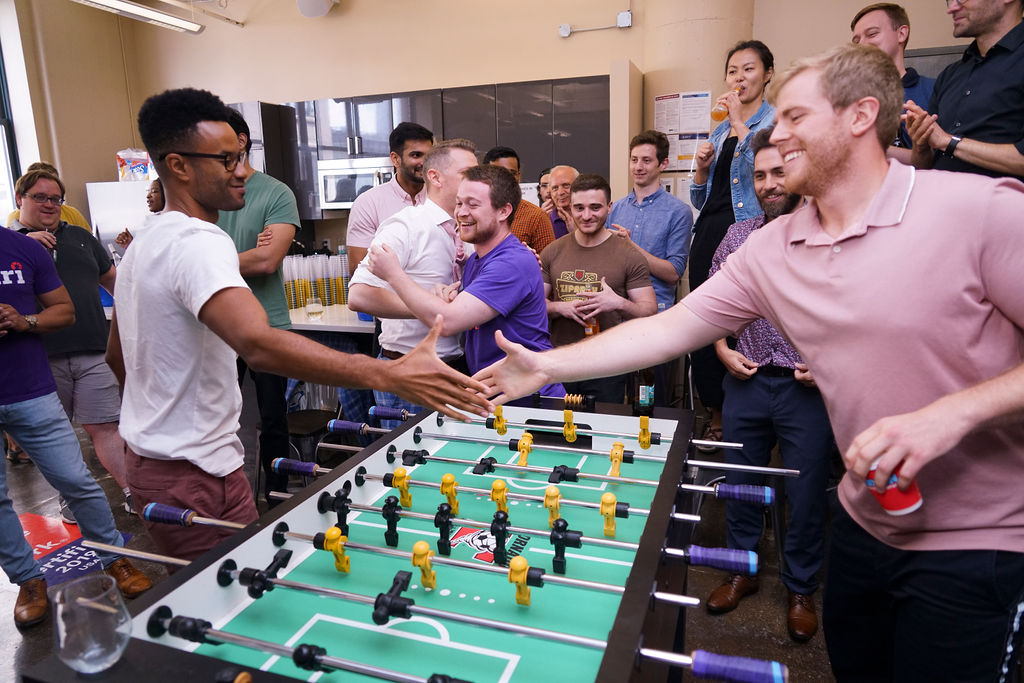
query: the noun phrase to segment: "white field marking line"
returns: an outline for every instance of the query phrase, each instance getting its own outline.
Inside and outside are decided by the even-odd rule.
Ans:
[[[428,531],[406,527],[402,527],[399,531],[399,533],[413,533],[430,537],[438,537],[438,531]],[[354,521],[356,522],[350,522],[350,525],[357,525],[382,529],[386,529],[388,525],[370,522]],[[422,521],[426,522],[428,520],[409,520],[412,521]]]
[[[564,557],[594,562],[629,567],[634,563],[590,556],[566,552]],[[528,547],[527,550],[538,553],[548,555],[554,555],[555,551],[547,549]]]
[[[452,641],[448,630],[438,620],[416,616],[409,619],[392,621],[383,626],[371,625],[339,617],[318,613],[312,617],[285,643],[285,647],[292,647],[318,622],[323,621],[367,631],[388,632],[390,636],[426,643],[439,645],[445,649],[453,649],[507,661],[498,683],[508,683],[520,660],[520,655],[458,642]],[[438,633],[438,638],[392,628],[405,622],[415,622],[422,623],[432,628]],[[277,655],[273,655],[260,667],[260,671],[268,671],[281,657]],[[313,681],[320,677],[311,677],[306,680]]]
[[[462,474],[472,476],[480,476],[495,479],[503,479],[510,487],[528,491],[537,491],[546,489],[551,484],[546,481],[540,482],[532,480],[503,476],[497,473],[492,473],[480,475],[475,475],[471,468],[467,468]],[[564,481],[558,484],[559,487],[597,491],[602,491],[607,487],[609,482],[602,482],[597,486],[592,486]]]

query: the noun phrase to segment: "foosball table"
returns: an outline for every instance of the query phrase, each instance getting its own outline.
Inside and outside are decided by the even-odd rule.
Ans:
[[[490,418],[463,423],[427,411],[329,471],[312,462],[280,461],[279,469],[307,477],[312,483],[202,557],[186,565],[133,604],[132,638],[122,660],[95,680],[157,682],[188,680],[244,682],[248,680],[494,682],[665,680],[670,667],[691,667],[696,676],[719,680],[783,681],[787,673],[781,664],[701,652],[684,654],[681,609],[699,602],[685,596],[687,563],[705,564],[733,571],[756,572],[756,554],[690,546],[695,496],[709,493],[763,504],[771,501],[771,490],[760,487],[697,487],[681,482],[693,431],[693,413],[673,410],[672,417],[647,418],[556,409],[505,407]],[[188,511],[152,504],[144,511],[148,519],[180,524],[219,524]],[[53,657],[24,674],[27,681],[65,681],[71,672]],[[331,431],[368,431],[366,424],[335,422]]]

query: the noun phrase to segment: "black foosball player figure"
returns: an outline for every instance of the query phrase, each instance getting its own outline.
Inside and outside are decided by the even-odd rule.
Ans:
[[[565,548],[581,548],[582,542],[582,532],[569,530],[567,521],[562,518],[558,518],[553,522],[550,534],[550,540],[555,550],[555,554],[552,563],[553,572],[560,574],[565,574],[566,569]]]
[[[398,543],[398,534],[397,527],[401,510],[398,497],[394,496],[388,496],[382,506],[382,516],[385,520],[388,528],[385,532],[385,540],[387,545],[391,547],[397,547]]]
[[[506,545],[508,534],[508,513],[501,511],[497,511],[494,515],[493,520],[490,526],[490,531],[495,541],[494,560],[494,564],[504,566],[507,564]]]
[[[440,555],[449,556],[451,551],[451,546],[450,537],[452,526],[451,520],[452,506],[447,503],[440,503],[434,521],[435,527],[439,529],[439,539],[437,542],[437,548]]]

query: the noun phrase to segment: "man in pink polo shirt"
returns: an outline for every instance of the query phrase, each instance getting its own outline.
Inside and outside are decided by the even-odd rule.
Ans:
[[[584,343],[536,355],[500,339],[509,357],[476,376],[507,399],[531,393],[538,384],[613,374],[658,363],[736,332],[757,318],[767,318],[802,354],[824,396],[847,469],[834,513],[824,599],[824,628],[834,675],[841,681],[1002,681],[1019,663],[1024,602],[1024,304],[1019,285],[1024,263],[1024,185],[1017,180],[923,171],[885,160],[885,148],[896,134],[902,102],[902,86],[893,62],[873,46],[844,45],[820,56],[796,61],[775,86],[776,126],[772,139],[783,157],[788,189],[809,198],[808,205],[753,234],[718,273],[678,305],[657,316],[630,321]],[[905,515],[888,515],[865,485],[870,470],[883,485],[895,471],[902,491],[918,483],[924,504]]]
[[[396,171],[391,181],[372,188],[357,197],[350,211],[346,235],[346,244],[349,262],[354,270],[365,256],[380,224],[406,207],[421,205],[426,199],[425,181],[423,173],[423,159],[433,145],[433,133],[421,125],[409,122],[401,122],[389,136],[390,157]]]

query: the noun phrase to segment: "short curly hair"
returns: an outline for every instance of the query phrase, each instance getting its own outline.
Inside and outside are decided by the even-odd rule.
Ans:
[[[175,151],[185,151],[191,146],[199,123],[203,121],[216,121],[230,123],[232,110],[226,106],[220,98],[208,91],[191,88],[169,90],[150,97],[142,105],[138,114],[138,128],[142,141],[155,165],[159,168],[164,167],[163,156]]]

